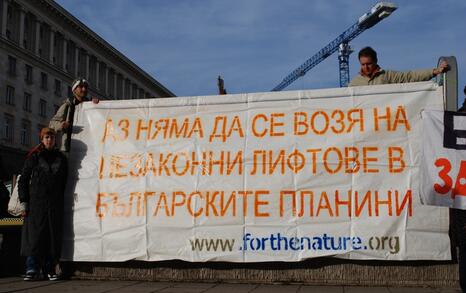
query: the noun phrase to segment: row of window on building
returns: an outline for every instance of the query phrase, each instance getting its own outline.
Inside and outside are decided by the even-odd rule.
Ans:
[[[12,106],[16,106],[16,99],[15,88],[12,86],[6,86],[6,89],[5,104]],[[23,96],[22,103],[22,109],[27,112],[32,113],[32,107],[33,101],[32,94],[25,91]],[[47,100],[40,98],[38,102],[37,114],[42,117],[47,117]],[[57,109],[58,111],[58,105],[54,104],[54,107],[55,113]]]
[[[127,78],[104,62],[99,60],[84,49],[79,47],[75,42],[66,39],[64,34],[54,30],[50,25],[38,19],[35,15],[30,12],[25,12],[15,1],[8,4],[7,19],[6,38],[55,66],[69,73],[73,76],[83,76],[90,80],[91,85],[98,89],[110,98],[116,98],[137,99],[150,98],[150,94]],[[24,13],[24,18],[20,17],[21,13]],[[22,18],[24,23],[20,24]]]
[[[41,129],[47,126],[42,124],[37,124],[36,131],[37,132],[33,133],[31,127],[32,122],[26,119],[21,119],[20,127],[19,132],[19,142],[22,146],[29,147],[33,143],[39,143],[39,134]],[[16,143],[17,141],[15,135],[15,117],[7,113],[4,113],[3,134],[4,141],[11,143]],[[34,141],[30,140],[34,137]]]
[[[14,78],[18,76],[17,69],[17,59],[12,56],[8,56],[8,70],[7,72],[9,76]],[[34,76],[33,67],[28,64],[24,64],[24,82],[29,85],[34,84]],[[44,72],[40,72],[40,88],[44,90],[44,91],[48,91],[49,87],[48,74]],[[55,79],[54,86],[54,91],[55,95],[61,97],[62,95],[62,83],[59,79]],[[68,96],[72,95],[71,94],[71,89],[68,85]]]

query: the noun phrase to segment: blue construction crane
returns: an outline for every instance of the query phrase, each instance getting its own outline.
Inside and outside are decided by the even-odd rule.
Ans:
[[[371,10],[360,17],[357,22],[341,34],[335,39],[300,66],[284,78],[282,82],[272,89],[272,91],[280,91],[282,90],[299,78],[303,76],[311,69],[338,50],[339,50],[339,61],[340,87],[345,87],[349,82],[349,56],[352,51],[349,45],[349,42],[366,30],[378,23],[383,19],[389,16],[398,7],[394,4],[389,2],[380,2],[373,6]]]

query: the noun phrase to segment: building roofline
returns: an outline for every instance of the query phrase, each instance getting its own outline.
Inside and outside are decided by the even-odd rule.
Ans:
[[[76,28],[84,33],[90,38],[100,45],[105,49],[125,63],[128,66],[139,73],[150,82],[154,84],[168,95],[168,96],[175,97],[177,96],[154,78],[146,72],[124,55],[88,27],[59,4],[53,0],[40,0],[44,3],[47,4],[58,13],[60,14],[69,21],[76,26]]]

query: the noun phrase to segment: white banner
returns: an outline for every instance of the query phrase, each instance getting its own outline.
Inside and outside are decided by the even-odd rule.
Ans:
[[[422,118],[424,127],[423,150],[425,159],[423,160],[421,182],[421,196],[426,205],[444,206],[461,209],[466,209],[466,113],[461,113],[445,111],[423,111]]]
[[[219,96],[115,101],[102,101],[98,104],[86,103],[77,108],[70,161],[72,175],[66,197],[67,214],[63,254],[64,260],[85,261],[165,260],[253,262],[276,261],[299,261],[310,257],[331,256],[355,259],[409,260],[427,259],[450,260],[450,244],[448,234],[448,209],[421,205],[419,198],[420,165],[422,160],[422,126],[420,113],[427,109],[442,109],[442,90],[432,83],[411,84]]]

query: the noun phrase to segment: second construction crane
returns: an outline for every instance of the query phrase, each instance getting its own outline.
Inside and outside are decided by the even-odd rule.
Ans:
[[[339,49],[339,62],[340,84],[341,88],[347,86],[349,79],[349,56],[352,51],[349,46],[349,42],[366,30],[378,23],[383,19],[389,16],[397,7],[395,4],[387,2],[380,2],[373,6],[371,10],[360,17],[357,22],[341,34],[335,39],[300,66],[283,79],[283,81],[271,90],[274,91],[281,91],[300,77],[304,76],[308,71],[335,52]]]

